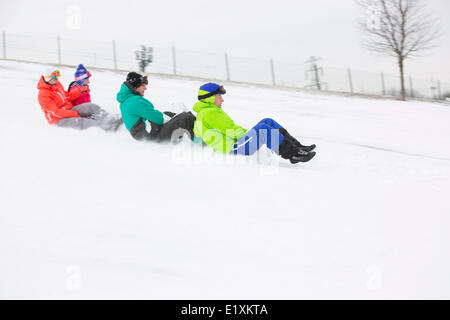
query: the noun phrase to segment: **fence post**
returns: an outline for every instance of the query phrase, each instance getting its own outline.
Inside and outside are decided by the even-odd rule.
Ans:
[[[177,74],[176,67],[176,51],[175,46],[172,47],[173,63],[173,74],[175,75]]]
[[[271,57],[270,62],[271,71],[272,81],[272,85],[274,86],[276,85],[275,72],[273,59]]]
[[[225,63],[226,67],[227,81],[230,81],[230,74],[229,65],[228,56],[226,52],[225,55]]]
[[[442,98],[441,91],[441,87],[439,79],[437,82],[438,96],[438,100],[441,100]]]
[[[382,71],[381,76],[382,91],[382,95],[385,96],[386,94],[385,82],[384,78],[384,74]]]
[[[57,36],[57,44],[58,60],[58,64],[61,65],[61,45],[60,36]]]
[[[114,66],[114,70],[117,70],[117,63],[116,48],[116,41],[114,40],[112,41],[113,51],[113,56]]]
[[[410,87],[410,95],[413,99],[414,98],[413,85],[413,81],[411,76],[409,77]]]
[[[6,54],[6,34],[4,31],[2,34],[3,53],[3,59],[7,60],[5,59],[7,59]]]
[[[351,93],[355,92],[354,91],[353,86],[352,75],[351,70],[349,67],[347,70],[348,74],[349,84]]]

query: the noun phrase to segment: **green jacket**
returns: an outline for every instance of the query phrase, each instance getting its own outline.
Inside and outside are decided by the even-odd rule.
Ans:
[[[194,133],[196,137],[201,137],[203,141],[217,152],[225,153],[229,153],[238,139],[245,135],[247,130],[235,124],[233,120],[223,111],[223,109],[213,104],[212,99],[208,98],[199,102],[194,105],[193,110],[198,114],[194,126]]]
[[[163,114],[159,111],[155,109],[152,103],[140,95],[135,91],[134,92],[124,83],[121,88],[117,95],[117,100],[120,104],[120,108],[123,120],[126,127],[129,131],[134,126],[139,119],[141,119],[145,122],[147,120],[161,126],[164,122]]]

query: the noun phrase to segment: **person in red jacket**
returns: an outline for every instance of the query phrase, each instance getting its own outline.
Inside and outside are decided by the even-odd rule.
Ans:
[[[89,103],[85,103],[77,106],[73,106],[73,101],[80,97],[85,92],[89,92],[88,86],[81,86],[69,92],[65,91],[62,85],[59,81],[60,73],[56,68],[49,68],[44,72],[39,81],[37,87],[39,91],[38,96],[38,100],[47,120],[51,124],[55,124],[62,127],[69,127],[77,129],[86,129],[90,127],[99,127],[106,131],[116,131],[123,122],[121,117],[117,117],[110,116],[97,106]]]

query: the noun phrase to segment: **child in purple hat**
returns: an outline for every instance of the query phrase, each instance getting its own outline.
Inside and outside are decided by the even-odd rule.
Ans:
[[[91,77],[91,73],[85,68],[83,64],[79,64],[74,76],[75,76],[75,81],[71,82],[68,90],[69,92],[78,88],[79,87],[89,87],[89,78]],[[91,103],[90,90],[84,92],[81,96],[72,102],[74,106],[76,106],[85,103]]]

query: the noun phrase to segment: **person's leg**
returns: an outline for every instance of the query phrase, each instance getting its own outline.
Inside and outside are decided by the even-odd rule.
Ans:
[[[309,161],[314,157],[316,153],[303,151],[286,135],[283,135],[283,131],[287,134],[287,132],[283,128],[275,129],[278,123],[270,121],[272,119],[265,119],[261,121],[254,127],[245,134],[234,146],[232,153],[244,155],[253,155],[264,143],[270,149],[276,153],[284,159],[288,159],[293,164],[300,162],[305,162]]]
[[[291,135],[289,133],[286,129],[274,120],[270,118],[266,118],[262,120],[261,119],[260,123],[264,123],[276,129],[279,129],[281,134],[285,137],[289,139],[300,149],[304,151],[309,152],[315,149],[316,145],[314,144],[309,146],[303,145],[295,138]]]
[[[57,122],[57,126],[62,127],[77,129],[82,130],[92,127],[98,126],[99,122],[93,119],[87,118],[63,118]]]
[[[315,149],[316,145],[315,144],[308,146],[303,145],[295,138],[291,135],[289,133],[285,128],[278,123],[272,119],[268,118],[266,118],[262,120],[261,119],[260,123],[263,123],[276,129],[279,129],[279,132],[286,138],[290,140],[295,145],[300,149],[304,151],[309,152]]]
[[[247,133],[237,141],[232,150],[233,154],[248,155],[253,155],[259,148],[260,147],[258,143],[258,132],[252,129],[248,131],[247,132]]]
[[[94,117],[98,118],[100,117],[104,117],[108,115],[108,113],[99,106],[97,104],[91,103],[84,103],[73,107],[71,110],[77,111],[84,117]]]
[[[281,129],[284,127],[282,126],[274,120],[270,118],[266,118],[262,120],[258,123],[261,124],[261,123],[265,124],[270,127],[274,129]]]
[[[98,127],[106,131],[114,131],[118,130],[120,126],[123,122],[119,122],[116,120],[109,118],[100,119],[100,120],[89,118],[78,118],[64,118],[58,121],[57,126],[64,127],[82,130],[87,129],[91,127]]]
[[[278,149],[284,138],[282,134],[280,134],[279,129],[281,126],[271,119],[266,118],[262,120],[255,126],[247,132],[245,136],[238,140],[233,150],[234,154],[251,155],[255,153],[262,145],[266,145],[269,149],[278,153]]]
[[[102,128],[106,131],[114,131],[118,129],[123,122],[120,115],[114,116],[116,115],[111,115],[106,111],[96,104],[92,103],[86,103],[75,106],[71,110],[77,111],[81,116],[86,118],[90,118],[99,122],[97,126]]]
[[[161,141],[179,140],[182,137],[184,133],[187,133],[192,140],[194,136],[193,129],[195,120],[195,116],[190,112],[185,112],[178,114],[162,126],[158,134],[158,139]]]
[[[300,150],[304,151],[309,152],[315,149],[317,145],[313,144],[308,146],[307,145],[303,145],[295,138],[287,132],[287,130],[283,128],[281,128],[280,131],[287,139],[291,140],[293,144],[297,146]]]

